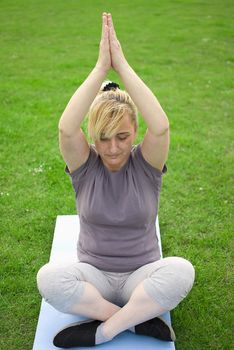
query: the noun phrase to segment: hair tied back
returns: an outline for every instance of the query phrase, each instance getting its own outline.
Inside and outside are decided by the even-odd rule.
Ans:
[[[106,91],[113,90],[115,91],[116,89],[120,89],[120,87],[117,83],[109,81],[105,81],[102,86],[101,89],[101,91]]]

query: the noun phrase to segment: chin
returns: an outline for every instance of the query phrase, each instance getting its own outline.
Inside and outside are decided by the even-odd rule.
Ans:
[[[106,166],[113,171],[118,171],[124,164],[123,160],[120,161],[117,157],[117,159],[108,159],[107,163],[106,161]]]

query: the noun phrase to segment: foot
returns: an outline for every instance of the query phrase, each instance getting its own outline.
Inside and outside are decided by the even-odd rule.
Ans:
[[[53,341],[54,346],[61,348],[69,348],[82,346],[81,347],[95,346],[95,336],[97,327],[102,323],[101,321],[93,320],[86,320],[88,321],[83,321],[72,324],[65,328],[60,331],[55,337]]]
[[[171,326],[168,325],[163,319],[159,317],[154,317],[156,318],[151,319],[140,324],[135,326],[135,333],[141,335],[145,335],[149,336],[165,341],[175,341],[176,337],[174,332]]]

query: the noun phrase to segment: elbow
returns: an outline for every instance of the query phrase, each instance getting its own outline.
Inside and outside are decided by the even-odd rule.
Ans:
[[[163,132],[164,134],[169,132],[170,126],[168,121],[167,124],[164,129]]]
[[[79,128],[64,126],[63,124],[59,122],[58,127],[60,137],[64,138],[69,139],[73,138],[75,136],[76,138],[78,131],[79,133],[80,128],[78,127]]]
[[[62,124],[60,119],[58,126],[58,129],[60,134],[64,134],[68,133],[66,132],[66,128],[64,128],[63,124]]]
[[[163,136],[169,133],[169,126],[166,128],[164,128],[157,131],[157,136]]]
[[[169,127],[170,127],[168,118],[166,114],[162,109],[158,114],[156,119],[154,123],[154,132],[155,136],[163,136],[163,135],[168,133],[169,131]]]
[[[154,137],[159,137],[163,136],[162,137],[168,134],[169,132],[169,126],[170,125],[166,126],[155,127],[154,130],[153,130],[149,128],[148,129]]]
[[[59,132],[63,132],[62,133],[64,132],[63,118],[61,115],[61,117],[58,124],[58,128]]]
[[[74,134],[74,128],[72,131],[72,127],[71,129],[68,125],[65,124],[64,126],[64,122],[62,118],[61,118],[58,124],[58,126],[59,134],[63,136],[70,137]]]
[[[59,121],[58,126],[59,134],[66,137],[72,137],[75,135],[76,135],[80,128],[80,125],[72,120],[72,118],[69,118],[69,116],[62,114],[62,115]]]
[[[168,119],[166,118],[165,122],[162,125],[158,126],[157,130],[156,132],[157,136],[162,136],[168,133],[169,133],[169,129],[170,127]]]
[[[70,132],[69,129],[63,126],[62,123],[59,122],[58,126],[59,134],[65,137],[69,137],[72,136],[71,130]]]
[[[70,132],[71,127],[70,129],[69,124],[69,119],[64,116],[64,113],[63,113],[60,118],[58,125],[59,134],[60,133],[64,135],[69,136]]]
[[[169,127],[170,127],[168,118],[166,117],[165,123],[162,128],[163,133],[165,133],[169,131]]]
[[[169,122],[169,121],[166,114],[164,114],[164,130],[165,132],[169,131],[169,125],[170,127]]]

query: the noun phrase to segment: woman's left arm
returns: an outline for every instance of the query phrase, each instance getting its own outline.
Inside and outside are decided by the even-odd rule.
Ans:
[[[145,159],[154,167],[160,170],[162,170],[167,159],[169,148],[169,122],[167,117],[156,97],[129,65],[125,58],[120,44],[116,36],[111,16],[109,15],[108,20],[108,24],[110,32],[110,45],[112,65],[113,68],[119,75],[124,84],[127,91],[136,105],[139,111],[142,115],[146,123],[148,128],[142,144],[142,153]]]
[[[169,148],[169,121],[159,102],[152,92],[137,75],[130,66],[122,68],[119,74],[124,84],[126,89],[143,117],[148,127],[142,143],[142,147],[141,148],[143,156],[152,166],[162,171],[164,165],[167,159]]]

